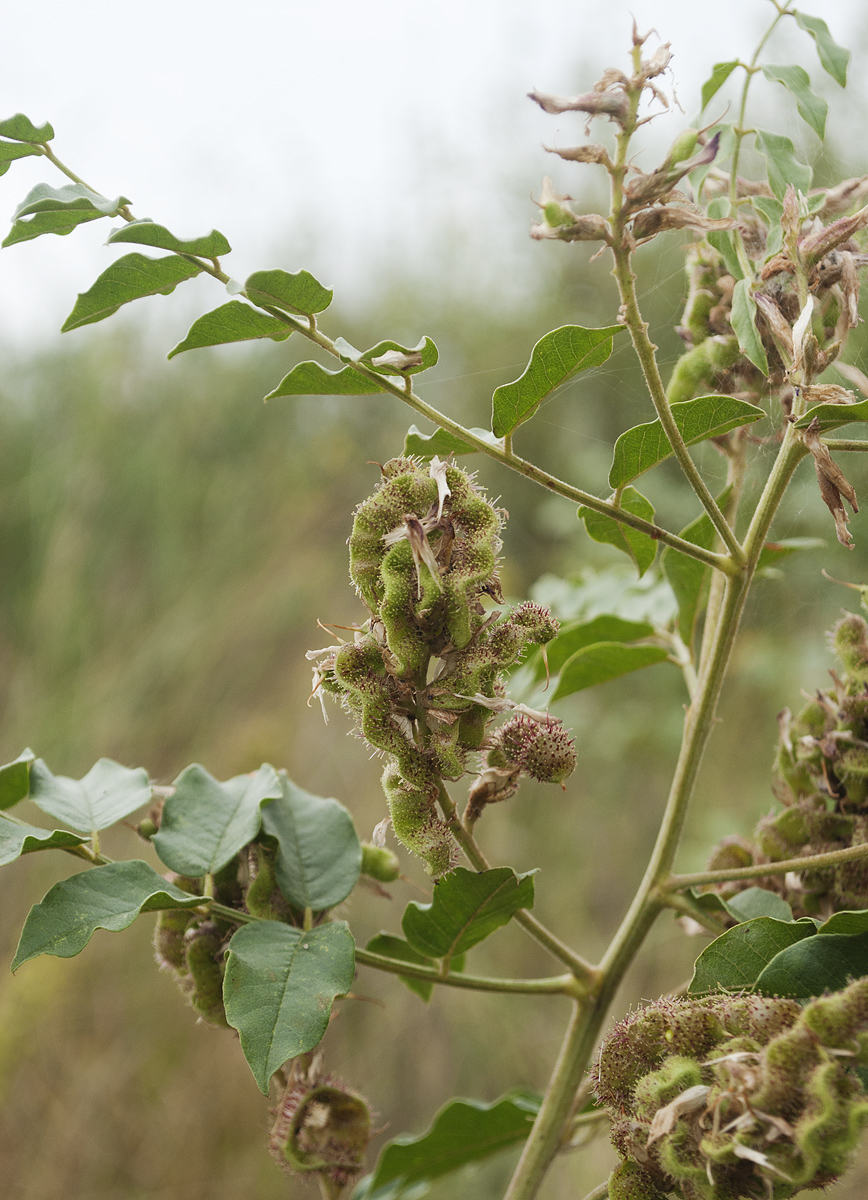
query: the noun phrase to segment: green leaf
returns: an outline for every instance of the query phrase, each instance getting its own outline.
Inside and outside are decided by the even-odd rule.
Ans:
[[[403,453],[428,459],[437,456],[445,457],[451,455],[478,453],[477,448],[464,442],[458,437],[442,429],[437,429],[431,434],[423,434],[414,423],[406,434]],[[474,427],[469,431],[494,446],[499,446],[500,442],[490,430]]]
[[[359,351],[342,337],[335,339],[335,346],[342,361],[346,363],[359,363],[380,374],[395,376],[413,375],[428,369],[437,363],[439,356],[436,344],[426,335],[413,347],[407,347],[391,340],[384,340],[365,351]]]
[[[582,506],[578,510],[579,517],[584,521],[587,533],[594,541],[612,545],[626,554],[633,560],[640,578],[653,562],[657,551],[657,541],[645,533],[619,522],[614,518]],[[629,486],[623,489],[620,500],[620,507],[626,512],[652,522],[655,510],[651,502],[633,487]]]
[[[769,917],[780,921],[793,922],[793,913],[788,903],[778,894],[759,887],[750,887],[732,897],[724,902],[727,910],[737,921],[743,922],[760,917]]]
[[[0,177],[7,172],[13,161],[28,156],[37,155],[41,152],[34,146],[24,143],[13,143],[0,141]]]
[[[377,954],[418,966],[435,967],[434,960],[418,953],[404,939],[382,932],[368,942],[366,949]],[[402,983],[425,1002],[430,1001],[434,986],[433,982],[402,976],[398,976]]]
[[[826,22],[820,18],[810,16],[798,11],[792,10],[798,26],[810,34],[815,41],[822,66],[842,87],[846,86],[847,70],[851,55],[849,51],[840,46],[832,39]]]
[[[153,259],[137,253],[131,253],[120,258],[101,274],[89,290],[80,294],[72,311],[60,330],[66,332],[103,319],[113,314],[124,304],[140,298],[157,294],[169,295],[178,284],[201,273],[200,267],[174,254],[163,258]]]
[[[6,247],[50,232],[64,237],[79,224],[106,216],[114,216],[123,205],[130,203],[126,197],[120,196],[110,200],[80,184],[72,184],[56,189],[46,184],[38,184],[30,191],[25,199],[15,210],[12,229],[1,245]]]
[[[27,797],[29,793],[30,768],[35,758],[33,751],[27,748],[16,759],[7,764],[0,766],[0,809],[8,809]]]
[[[825,127],[829,104],[812,90],[808,74],[802,67],[795,65],[775,65],[767,64],[762,66],[763,73],[768,80],[778,82],[788,89],[795,98],[800,115],[822,140],[825,136]]]
[[[724,933],[705,948],[695,963],[694,975],[688,990],[691,995],[722,989],[729,990],[752,989],[766,967],[778,953],[804,938],[810,937],[817,931],[813,921],[787,922],[764,916],[747,921]]]
[[[823,539],[806,537],[796,537],[773,542],[765,543],[759,557],[758,564],[758,569],[764,569],[773,565],[796,552],[823,548],[827,545]]]
[[[733,71],[739,64],[738,59],[714,64],[711,75],[704,83],[701,90],[701,112],[705,109],[710,101],[729,77]]]
[[[168,867],[182,875],[196,878],[219,871],[245,845],[255,838],[261,827],[261,806],[265,800],[280,798],[283,794],[281,783],[272,767],[264,763],[255,773],[235,777],[225,782],[219,782],[197,763],[185,769],[174,782],[175,792],[165,800],[159,830],[152,840],[159,857]]]
[[[291,905],[300,910],[308,908],[318,912],[338,905],[352,891],[360,874],[362,851],[350,814],[339,802],[310,794],[296,785],[281,771],[278,780],[282,795],[261,807],[262,831],[278,840],[278,850],[275,866],[276,879],[281,892]]]
[[[288,1060],[311,1050],[320,1042],[328,1026],[333,999],[350,991],[354,974],[354,942],[346,922],[328,923],[306,931],[272,921],[261,921],[241,927],[230,940],[223,990],[227,1020],[240,1034],[242,1050],[262,1094],[267,1094],[270,1077]]]
[[[415,1189],[469,1164],[480,1161],[526,1140],[541,1104],[540,1097],[521,1091],[514,1091],[489,1104],[460,1099],[450,1101],[438,1112],[430,1129],[419,1137],[405,1135],[395,1139],[383,1149],[373,1174],[360,1182],[353,1194],[352,1200],[394,1200],[405,1195],[421,1196],[425,1191]]]
[[[432,903],[424,905],[414,902],[409,903],[402,918],[402,929],[410,945],[420,954],[433,958],[449,958],[467,951],[509,921],[517,910],[533,907],[534,898],[533,871],[518,875],[510,868],[502,867],[477,873],[460,867],[436,883]]]
[[[533,416],[543,401],[558,387],[578,372],[600,365],[608,359],[612,352],[614,335],[623,330],[622,324],[601,328],[586,328],[579,326],[564,326],[547,334],[534,345],[528,366],[518,380],[497,388],[493,396],[493,432],[498,437],[504,437]]]
[[[819,433],[827,433],[846,425],[854,423],[868,421],[868,399],[856,403],[844,405],[832,404],[817,404],[795,423],[797,428],[807,428],[815,418],[819,423]]]
[[[175,346],[168,355],[169,360],[180,353],[193,349],[266,337],[276,341],[286,340],[292,332],[280,319],[271,316],[240,301],[231,301],[197,319],[190,328],[185,339]]]
[[[777,955],[761,973],[755,984],[755,990],[764,994],[804,999],[823,994],[826,990],[842,990],[855,978],[864,977],[868,972],[868,931],[856,936],[834,935],[819,935],[789,947]]]
[[[569,658],[585,647],[603,642],[632,642],[652,636],[655,631],[653,625],[646,622],[631,621],[611,614],[606,614],[587,621],[564,628],[559,635],[544,647],[550,673],[557,674]],[[533,660],[536,678],[541,678],[547,673],[542,654],[538,652]]]
[[[319,395],[331,396],[344,395],[368,395],[382,393],[385,389],[350,366],[345,367],[336,372],[328,371],[315,361],[307,361],[299,364],[280,382],[276,389],[265,397],[265,401],[284,396],[296,396]]]
[[[107,244],[124,243],[135,243],[170,251],[179,254],[188,254],[212,259],[230,253],[231,247],[224,235],[214,229],[207,236],[191,239],[179,239],[163,226],[143,219],[125,225],[111,233],[107,240]]]
[[[783,241],[783,231],[781,223],[783,215],[783,205],[779,200],[768,197],[751,197],[751,203],[766,224],[767,228],[766,244],[764,253],[765,259],[769,259],[780,251]]]
[[[700,562],[670,547],[666,547],[661,557],[661,565],[677,601],[679,633],[684,644],[692,651],[697,619],[704,605],[703,595],[708,579],[710,569]],[[680,536],[685,540],[706,550],[712,550],[715,538],[715,530],[707,513],[703,513],[681,531]],[[732,491],[729,485],[717,498],[718,507],[724,509]]]
[[[769,183],[775,196],[782,201],[787,187],[790,182],[796,190],[806,194],[811,185],[812,177],[812,168],[797,160],[791,139],[769,131],[756,130],[756,147],[767,163]]]
[[[107,758],[101,758],[81,780],[53,775],[41,759],[34,762],[30,769],[30,797],[42,811],[78,832],[87,834],[107,827],[150,802],[153,797],[145,769],[129,769]]]
[[[73,957],[83,950],[96,930],[101,928],[116,932],[128,927],[140,913],[175,908],[190,908],[201,904],[201,897],[193,896],[168,883],[143,861],[133,860],[95,867],[54,885],[39,904],[34,906],[28,915],[12,965],[12,970],[43,953],[65,958]]]
[[[747,280],[742,278],[736,282],[733,293],[731,316],[731,322],[742,353],[767,377],[769,369],[765,350],[755,323],[756,305]]]
[[[727,160],[731,158],[736,142],[734,126],[730,123],[719,123],[706,131],[706,143],[714,137],[718,137],[718,149],[717,154],[713,162],[707,162],[691,171],[688,177],[694,191],[694,195],[699,196],[707,176],[712,167],[722,169]]]
[[[87,839],[79,835],[63,830],[50,831],[28,824],[21,824],[0,814],[0,865],[6,865],[24,854],[44,849],[73,847],[81,844]]]
[[[0,121],[0,136],[26,143],[45,143],[53,139],[55,135],[52,127],[48,122],[37,127],[21,112],[11,117]]]
[[[754,405],[730,396],[711,394],[676,403],[671,406],[672,415],[686,445],[690,446],[756,421],[767,415],[763,410]],[[616,489],[633,480],[673,454],[672,447],[658,419],[632,428],[620,435],[615,444],[613,461],[609,476],[609,485]]]
[[[248,277],[244,285],[244,292],[252,302],[276,307],[290,312],[311,315],[324,311],[331,304],[333,291],[326,288],[305,269],[295,273],[289,273],[279,269],[255,272]]]
[[[564,664],[555,690],[552,696],[553,702],[585,689],[667,660],[669,652],[660,646],[640,645],[632,646],[617,642],[602,642],[580,649]]]
[[[868,932],[868,910],[848,911],[837,912],[818,927],[818,933],[824,935],[858,936]]]

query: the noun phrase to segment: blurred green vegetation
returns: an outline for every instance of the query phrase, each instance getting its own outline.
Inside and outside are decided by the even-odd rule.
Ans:
[[[309,667],[303,653],[330,640],[315,623],[350,624],[364,615],[348,583],[345,544],[353,508],[376,485],[378,463],[399,452],[412,415],[388,397],[259,402],[307,345],[197,352],[169,364],[133,323],[87,330],[49,354],[6,353],[0,390],[0,752],[10,759],[29,743],[55,772],[79,776],[102,754],[168,781],[193,760],[224,778],[270,761],[311,791],[336,796],[352,810],[362,837],[385,815],[378,769],[337,708],[326,729],[317,703],[309,708]],[[0,977],[0,1154],[7,1200],[226,1200],[316,1196],[315,1187],[279,1174],[265,1152],[267,1113],[233,1038],[198,1024],[170,982],[153,968],[148,917],[122,936],[100,933],[76,961],[45,959]],[[560,711],[576,732],[581,764],[565,790],[534,785],[484,817],[479,832],[494,861],[541,869],[537,913],[590,957],[600,952],[627,905],[653,840],[679,741],[684,691],[676,670],[662,667],[573,698]],[[827,549],[785,561],[780,575],[757,583],[681,856],[684,868],[697,867],[720,835],[748,831],[771,802],[768,778],[778,710],[823,683],[832,662],[822,633],[855,597],[820,578],[820,567],[846,580],[868,579],[868,520],[854,519],[855,552],[839,547],[808,468],[803,469],[774,534],[824,537]],[[488,1100],[513,1085],[543,1087],[559,1042],[566,1002],[439,991],[427,1008],[392,978],[362,969],[325,1042],[325,1065],[370,1097],[385,1135],[424,1128],[438,1105],[457,1093]],[[469,424],[485,424],[493,388],[519,375],[535,340],[556,324],[608,324],[617,309],[607,268],[577,247],[542,246],[531,311],[495,307],[488,315],[443,283],[395,276],[364,311],[330,311],[324,324],[360,345],[432,335],[442,362],[419,386],[423,395]],[[622,340],[607,366],[564,388],[516,438],[518,452],[604,495],[613,440],[629,424],[649,418],[631,353]],[[540,576],[604,567],[618,555],[586,539],[572,506],[481,460],[480,479],[509,511],[503,573],[507,594],[523,598]],[[682,984],[701,945],[662,918],[624,990],[620,1008]],[[673,244],[641,253],[644,299],[664,365],[677,357],[682,252]],[[56,878],[76,870],[73,859],[42,854],[16,863],[1,874],[0,951],[8,963],[26,910]],[[389,900],[360,888],[345,907],[360,943],[381,928],[397,932],[404,903],[427,885],[414,863],[405,863],[412,881],[396,884]],[[474,969],[522,974],[552,970],[544,954],[510,927],[473,952]],[[604,1177],[612,1157],[602,1137],[586,1152],[565,1157],[546,1188],[547,1200],[581,1196]],[[668,463],[646,481],[662,520],[677,530],[697,513]],[[111,856],[150,857],[132,830],[119,829],[106,840]],[[500,1161],[473,1178],[473,1195],[494,1198],[510,1163]],[[864,1195],[865,1169],[838,1193],[842,1199]],[[773,448],[759,446],[751,486],[757,486]],[[867,466],[851,457],[845,464],[859,491]],[[699,451],[711,475],[723,473],[713,447]],[[454,1180],[436,1190],[440,1199],[457,1194]]]

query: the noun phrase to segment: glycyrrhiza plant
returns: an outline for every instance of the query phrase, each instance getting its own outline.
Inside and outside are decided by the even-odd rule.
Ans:
[[[777,511],[801,461],[810,457],[839,541],[851,545],[847,511],[858,499],[832,452],[868,450],[868,441],[830,438],[835,429],[868,420],[868,379],[845,359],[849,332],[857,326],[868,176],[817,188],[789,138],[748,124],[750,83],[758,73],[788,89],[804,122],[822,139],[827,107],[801,66],[760,61],[769,38],[785,17],[813,38],[824,70],[843,87],[849,58],[821,21],[774,0],[775,17],[752,60],[717,63],[702,90],[702,112],[650,173],[634,165],[635,135],[667,101],[668,43],[652,49],[634,27],[627,70],[608,69],[590,91],[571,97],[530,94],[546,112],[604,121],[614,137],[553,152],[608,176],[610,211],[583,214],[546,179],[534,239],[593,243],[611,259],[622,303],[605,327],[562,326],[540,339],[521,378],[494,391],[491,429],[466,428],[419,397],[413,379],[438,361],[430,337],[408,347],[387,339],[362,352],[318,327],[333,295],[306,271],[259,270],[237,283],[220,264],[231,247],[220,232],[186,240],[89,187],[53,154],[53,130],[18,115],[0,123],[0,171],[26,155],[47,157],[72,183],[36,186],[17,209],[5,246],[112,216],[124,221],[107,239],[165,251],[163,257],[123,254],[78,299],[63,329],[99,322],[126,303],[207,273],[233,297],[196,321],[173,352],[298,333],[341,362],[334,372],[313,361],[294,366],[270,396],[394,396],[434,425],[432,433],[412,428],[372,494],[357,505],[350,540],[350,574],[361,601],[356,625],[309,655],[324,712],[336,701],[383,765],[384,817],[370,843],[360,842],[344,805],[312,795],[269,765],[221,783],[198,764],[182,770],[170,788],[104,758],[80,781],[55,775],[28,750],[0,771],[1,861],[53,847],[84,859],[88,869],[53,886],[27,918],[13,968],[41,954],[77,955],[98,927],[118,931],[156,911],[155,954],[202,1020],[234,1030],[262,1093],[276,1092],[271,1151],[289,1172],[316,1177],[325,1196],[371,1200],[422,1194],[431,1181],[510,1146],[523,1146],[506,1200],[533,1198],[559,1153],[608,1123],[621,1165],[591,1195],[619,1200],[778,1198],[833,1182],[845,1169],[868,1118],[863,1072],[868,1060],[868,624],[849,613],[833,633],[844,670],[796,716],[782,714],[774,785],[783,809],[761,820],[754,840],[726,838],[703,873],[673,873],[679,841],[754,574],[804,545],[768,539]],[[581,749],[548,705],[632,671],[668,663],[682,673],[687,698],[682,742],[664,815],[643,880],[609,948],[596,964],[532,915],[536,873],[491,864],[477,838],[527,777],[562,786],[581,765]],[[325,1072],[320,1049],[335,999],[348,995],[358,966],[396,974],[427,1000],[437,987],[571,998],[573,1009],[560,1054],[541,1098],[517,1090],[492,1103],[452,1101],[423,1136],[391,1142],[364,1176],[372,1111],[353,1085]],[[618,608],[569,622],[540,602],[504,603],[498,572],[505,515],[456,459],[475,453],[498,462],[575,505],[588,536],[625,553],[641,575],[655,571],[669,604],[643,615]],[[558,386],[610,358],[616,338],[633,343],[654,415],[617,438],[605,500],[517,455],[514,438]],[[686,989],[627,1015],[597,1049],[617,989],[663,911],[712,936]],[[636,294],[636,249],[671,232],[686,231],[686,297],[679,329],[684,349],[666,385]],[[398,878],[403,852],[418,856],[433,881],[431,903],[409,903],[396,933],[357,947],[339,908],[363,876],[381,884]],[[467,968],[472,947],[513,920],[551,954],[560,973],[540,978],[483,977]],[[664,528],[635,481],[673,456],[695,500],[696,516],[680,533]],[[143,809],[137,829],[166,872],[144,861],[109,861],[99,831]],[[689,447],[711,441],[727,467],[716,496]],[[744,79],[732,122],[709,110],[730,75]],[[32,826],[8,810],[29,796],[59,827]]]

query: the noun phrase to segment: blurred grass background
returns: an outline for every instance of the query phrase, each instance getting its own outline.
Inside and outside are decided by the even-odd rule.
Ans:
[[[354,506],[375,487],[379,462],[399,452],[412,415],[389,397],[259,401],[308,349],[298,342],[195,353],[165,364],[155,338],[168,347],[183,334],[183,310],[176,329],[143,332],[133,315],[34,356],[7,347],[0,386],[0,762],[29,745],[58,773],[80,776],[103,754],[168,781],[193,760],[223,779],[270,761],[311,791],[337,797],[352,810],[362,837],[384,816],[379,771],[336,708],[325,728],[318,705],[308,708],[309,668],[303,652],[325,643],[316,621],[346,625],[364,616],[348,582],[345,543]],[[169,980],[153,968],[148,916],[122,936],[99,933],[76,960],[43,959],[0,977],[0,1157],[7,1200],[266,1200],[317,1195],[315,1186],[280,1174],[265,1151],[267,1113],[233,1037],[198,1024]],[[486,816],[479,830],[492,859],[524,870],[539,866],[537,913],[590,957],[598,954],[625,910],[655,835],[677,749],[685,696],[676,671],[659,668],[575,697],[559,711],[576,732],[580,764],[565,790],[530,786]],[[759,582],[742,631],[715,738],[702,773],[680,865],[700,867],[712,843],[725,833],[748,832],[771,803],[768,780],[778,710],[823,683],[831,663],[823,632],[856,597],[821,579],[821,566],[840,579],[868,580],[868,519],[854,518],[855,552],[840,548],[808,468],[803,469],[773,533],[826,538],[826,549],[785,561],[781,575]],[[384,1137],[424,1128],[439,1105],[457,1093],[488,1101],[511,1086],[544,1087],[568,1013],[560,999],[504,998],[439,989],[428,1007],[394,979],[363,969],[327,1035],[325,1064],[370,1098]],[[422,394],[468,424],[486,424],[492,389],[520,374],[535,339],[559,323],[608,324],[617,309],[607,268],[577,247],[540,246],[533,304],[484,310],[449,286],[447,255],[441,274],[394,270],[365,310],[333,309],[323,324],[356,344],[434,337],[442,363],[419,384]],[[617,433],[648,415],[630,352],[622,340],[607,366],[564,388],[517,437],[519,452],[601,494]],[[524,598],[540,576],[609,565],[618,555],[587,540],[571,505],[486,462],[471,460],[510,513],[504,542],[506,594]],[[702,945],[662,918],[630,976],[619,1008],[682,984]],[[72,858],[44,854],[23,859],[0,873],[0,957],[8,965],[25,912],[53,881],[77,869]],[[644,302],[665,364],[675,361],[682,253],[672,244],[642,252]],[[427,884],[409,860],[413,884],[395,884],[390,901],[359,888],[344,907],[361,944],[380,928],[397,932],[403,906]],[[553,964],[516,929],[508,928],[472,953],[479,972],[550,973]],[[612,1160],[604,1137],[558,1164],[544,1192],[548,1200],[580,1197],[603,1178]],[[669,463],[648,478],[646,489],[669,528],[681,528],[697,511]],[[433,1194],[495,1199],[509,1169],[508,1158]],[[110,856],[150,857],[132,831],[121,828],[106,838]],[[866,1165],[837,1193],[845,1200],[865,1195]],[[843,465],[860,491],[866,466],[851,456]],[[759,447],[751,486],[759,486],[770,450]],[[711,475],[723,472],[712,447],[699,451]]]

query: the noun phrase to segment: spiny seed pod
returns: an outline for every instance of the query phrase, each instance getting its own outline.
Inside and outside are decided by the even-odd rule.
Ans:
[[[609,1200],[666,1200],[665,1194],[657,1187],[652,1177],[635,1162],[631,1160],[625,1160],[611,1173],[608,1183],[608,1192]]]
[[[543,723],[520,714],[506,722],[498,732],[494,749],[489,757],[490,766],[501,766],[512,763],[520,767],[525,773],[542,782],[560,783],[572,773],[576,764],[576,754],[573,741],[561,723],[552,718]]]
[[[846,614],[836,625],[832,632],[833,648],[849,673],[856,675],[861,680],[868,679],[868,625],[862,617],[854,614]]]
[[[184,935],[191,922],[197,918],[186,909],[167,909],[159,912],[154,933],[154,946],[156,961],[161,968],[185,975],[187,970]]]
[[[189,930],[185,936],[187,969],[193,985],[189,995],[190,1002],[199,1015],[208,1023],[228,1028],[222,994],[223,974],[222,949],[222,936],[213,922],[207,921]]]
[[[389,803],[393,830],[399,841],[422,860],[428,873],[436,878],[448,873],[455,865],[457,850],[447,827],[436,815],[436,790],[416,791],[408,787],[395,766],[388,766],[381,781]]]
[[[366,1150],[372,1134],[370,1109],[362,1097],[348,1090],[343,1082],[328,1075],[308,1082],[291,1077],[276,1116],[270,1139],[270,1150],[280,1165],[290,1172],[307,1173],[317,1172],[327,1176],[339,1188],[346,1186],[362,1169]]]
[[[393,882],[400,877],[400,863],[396,855],[386,847],[377,846],[367,842],[361,842],[362,854],[361,873],[378,882],[385,883]]]

